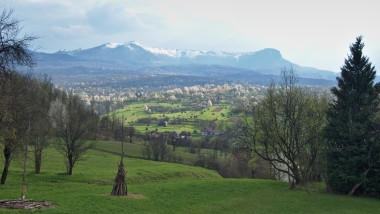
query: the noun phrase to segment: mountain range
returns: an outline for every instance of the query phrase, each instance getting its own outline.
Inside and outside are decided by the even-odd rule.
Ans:
[[[53,75],[65,75],[66,70],[70,70],[70,75],[81,74],[82,71],[89,69],[101,73],[114,71],[139,74],[174,75],[201,76],[240,81],[267,83],[272,79],[277,79],[280,73],[281,69],[292,67],[296,70],[300,77],[309,84],[315,84],[330,85],[334,84],[336,73],[329,71],[308,67],[303,67],[295,64],[283,58],[279,50],[269,48],[254,52],[223,52],[191,50],[156,48],[148,47],[137,42],[133,41],[125,43],[108,43],[88,49],[64,50],[53,53],[49,53],[35,52],[35,58],[38,66],[35,70]]]

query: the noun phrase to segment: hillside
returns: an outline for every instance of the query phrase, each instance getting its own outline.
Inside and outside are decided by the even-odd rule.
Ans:
[[[313,194],[309,195],[303,189],[289,190],[286,182],[266,180],[228,179],[222,179],[214,172],[202,168],[166,163],[141,160],[130,158],[126,158],[127,180],[129,193],[139,194],[145,197],[141,199],[106,196],[111,191],[114,177],[120,157],[113,155],[96,151],[90,151],[85,160],[77,163],[72,176],[64,175],[65,167],[60,154],[53,149],[49,149],[46,153],[41,174],[37,175],[33,172],[33,165],[31,160],[28,168],[26,197],[38,200],[48,200],[53,201],[55,208],[40,209],[37,213],[116,213],[120,212],[133,213],[377,213],[380,208],[379,199],[372,199],[334,195],[324,193],[323,184],[310,187]],[[22,161],[14,161],[11,166],[9,177],[6,184],[0,186],[0,200],[19,197],[21,189],[22,169]],[[25,213],[25,211],[1,210],[0,213]]]

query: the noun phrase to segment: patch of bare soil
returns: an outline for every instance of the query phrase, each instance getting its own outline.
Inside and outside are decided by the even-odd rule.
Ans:
[[[140,199],[145,198],[145,196],[140,194],[136,194],[130,193],[126,195],[122,196],[116,196],[112,195],[109,193],[105,194],[101,194],[107,196],[120,197],[131,198]]]
[[[217,107],[219,108],[215,108],[214,110],[211,111],[214,112],[219,112],[224,108],[221,107]]]
[[[34,201],[33,199],[27,200],[22,201],[21,199],[11,199],[7,200],[0,200],[0,209],[18,209],[29,210],[45,208],[51,208],[53,207],[52,204],[51,204],[46,201]]]
[[[227,120],[224,122],[236,122],[240,119],[237,117],[232,117]]]

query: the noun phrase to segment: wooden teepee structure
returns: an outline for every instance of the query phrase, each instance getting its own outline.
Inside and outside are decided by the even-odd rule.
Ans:
[[[113,191],[112,189],[111,195],[118,196],[126,196],[127,194],[127,185],[125,179],[126,172],[124,169],[124,165],[123,161],[124,151],[123,147],[124,135],[123,128],[124,130],[123,123],[124,119],[122,117],[122,125],[121,129],[122,133],[122,145],[121,160],[119,165],[118,163],[118,171],[115,178],[115,182],[113,186]]]
[[[127,194],[127,186],[125,180],[126,171],[124,169],[124,165],[122,160],[118,166],[118,171],[115,178],[115,182],[113,186],[113,191],[112,189],[111,195],[120,196],[126,196]]]

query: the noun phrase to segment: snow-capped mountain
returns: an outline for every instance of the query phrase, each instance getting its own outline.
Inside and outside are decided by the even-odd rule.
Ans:
[[[92,48],[83,50],[79,49],[71,51],[60,51],[56,53],[65,53],[72,56],[89,59],[90,58],[104,59],[109,58],[114,60],[118,59],[122,60],[126,63],[133,63],[133,59],[128,59],[133,55],[142,57],[143,62],[147,60],[152,63],[165,65],[166,64],[185,64],[189,63],[198,64],[218,64],[250,69],[265,68],[276,66],[287,66],[292,65],[292,63],[283,59],[279,51],[274,49],[265,49],[260,51],[254,52],[237,53],[209,51],[191,50],[174,49],[156,48],[148,47],[137,42],[132,41],[127,43],[108,43]]]
[[[174,72],[181,73],[181,66],[186,66],[187,68],[192,65],[216,65],[229,67],[229,70],[236,68],[255,71],[264,74],[279,75],[281,69],[285,67],[293,66],[302,77],[324,79],[335,79],[335,73],[311,68],[302,67],[284,59],[278,50],[269,48],[253,52],[238,52],[240,53],[193,50],[170,49],[150,47],[146,46],[134,41],[124,43],[108,43],[88,49],[64,50],[51,54],[41,53],[37,53],[37,60],[40,66],[77,66],[125,69],[141,69],[148,68],[151,70],[160,67],[159,71],[166,72],[161,70],[169,66],[173,66],[177,69],[170,68],[170,72]]]
[[[178,58],[185,57],[194,58],[198,56],[205,55],[211,56],[228,57],[233,57],[237,58],[242,54],[238,53],[217,52],[209,51],[192,50],[174,49],[158,48],[145,46],[135,41],[131,41],[126,43],[108,43],[95,47],[97,49],[127,49],[130,51],[139,51],[144,50],[153,54],[157,56],[164,56],[174,58]],[[66,53],[70,55],[74,55],[83,50],[81,49],[70,51],[68,50],[58,51],[62,53]]]

